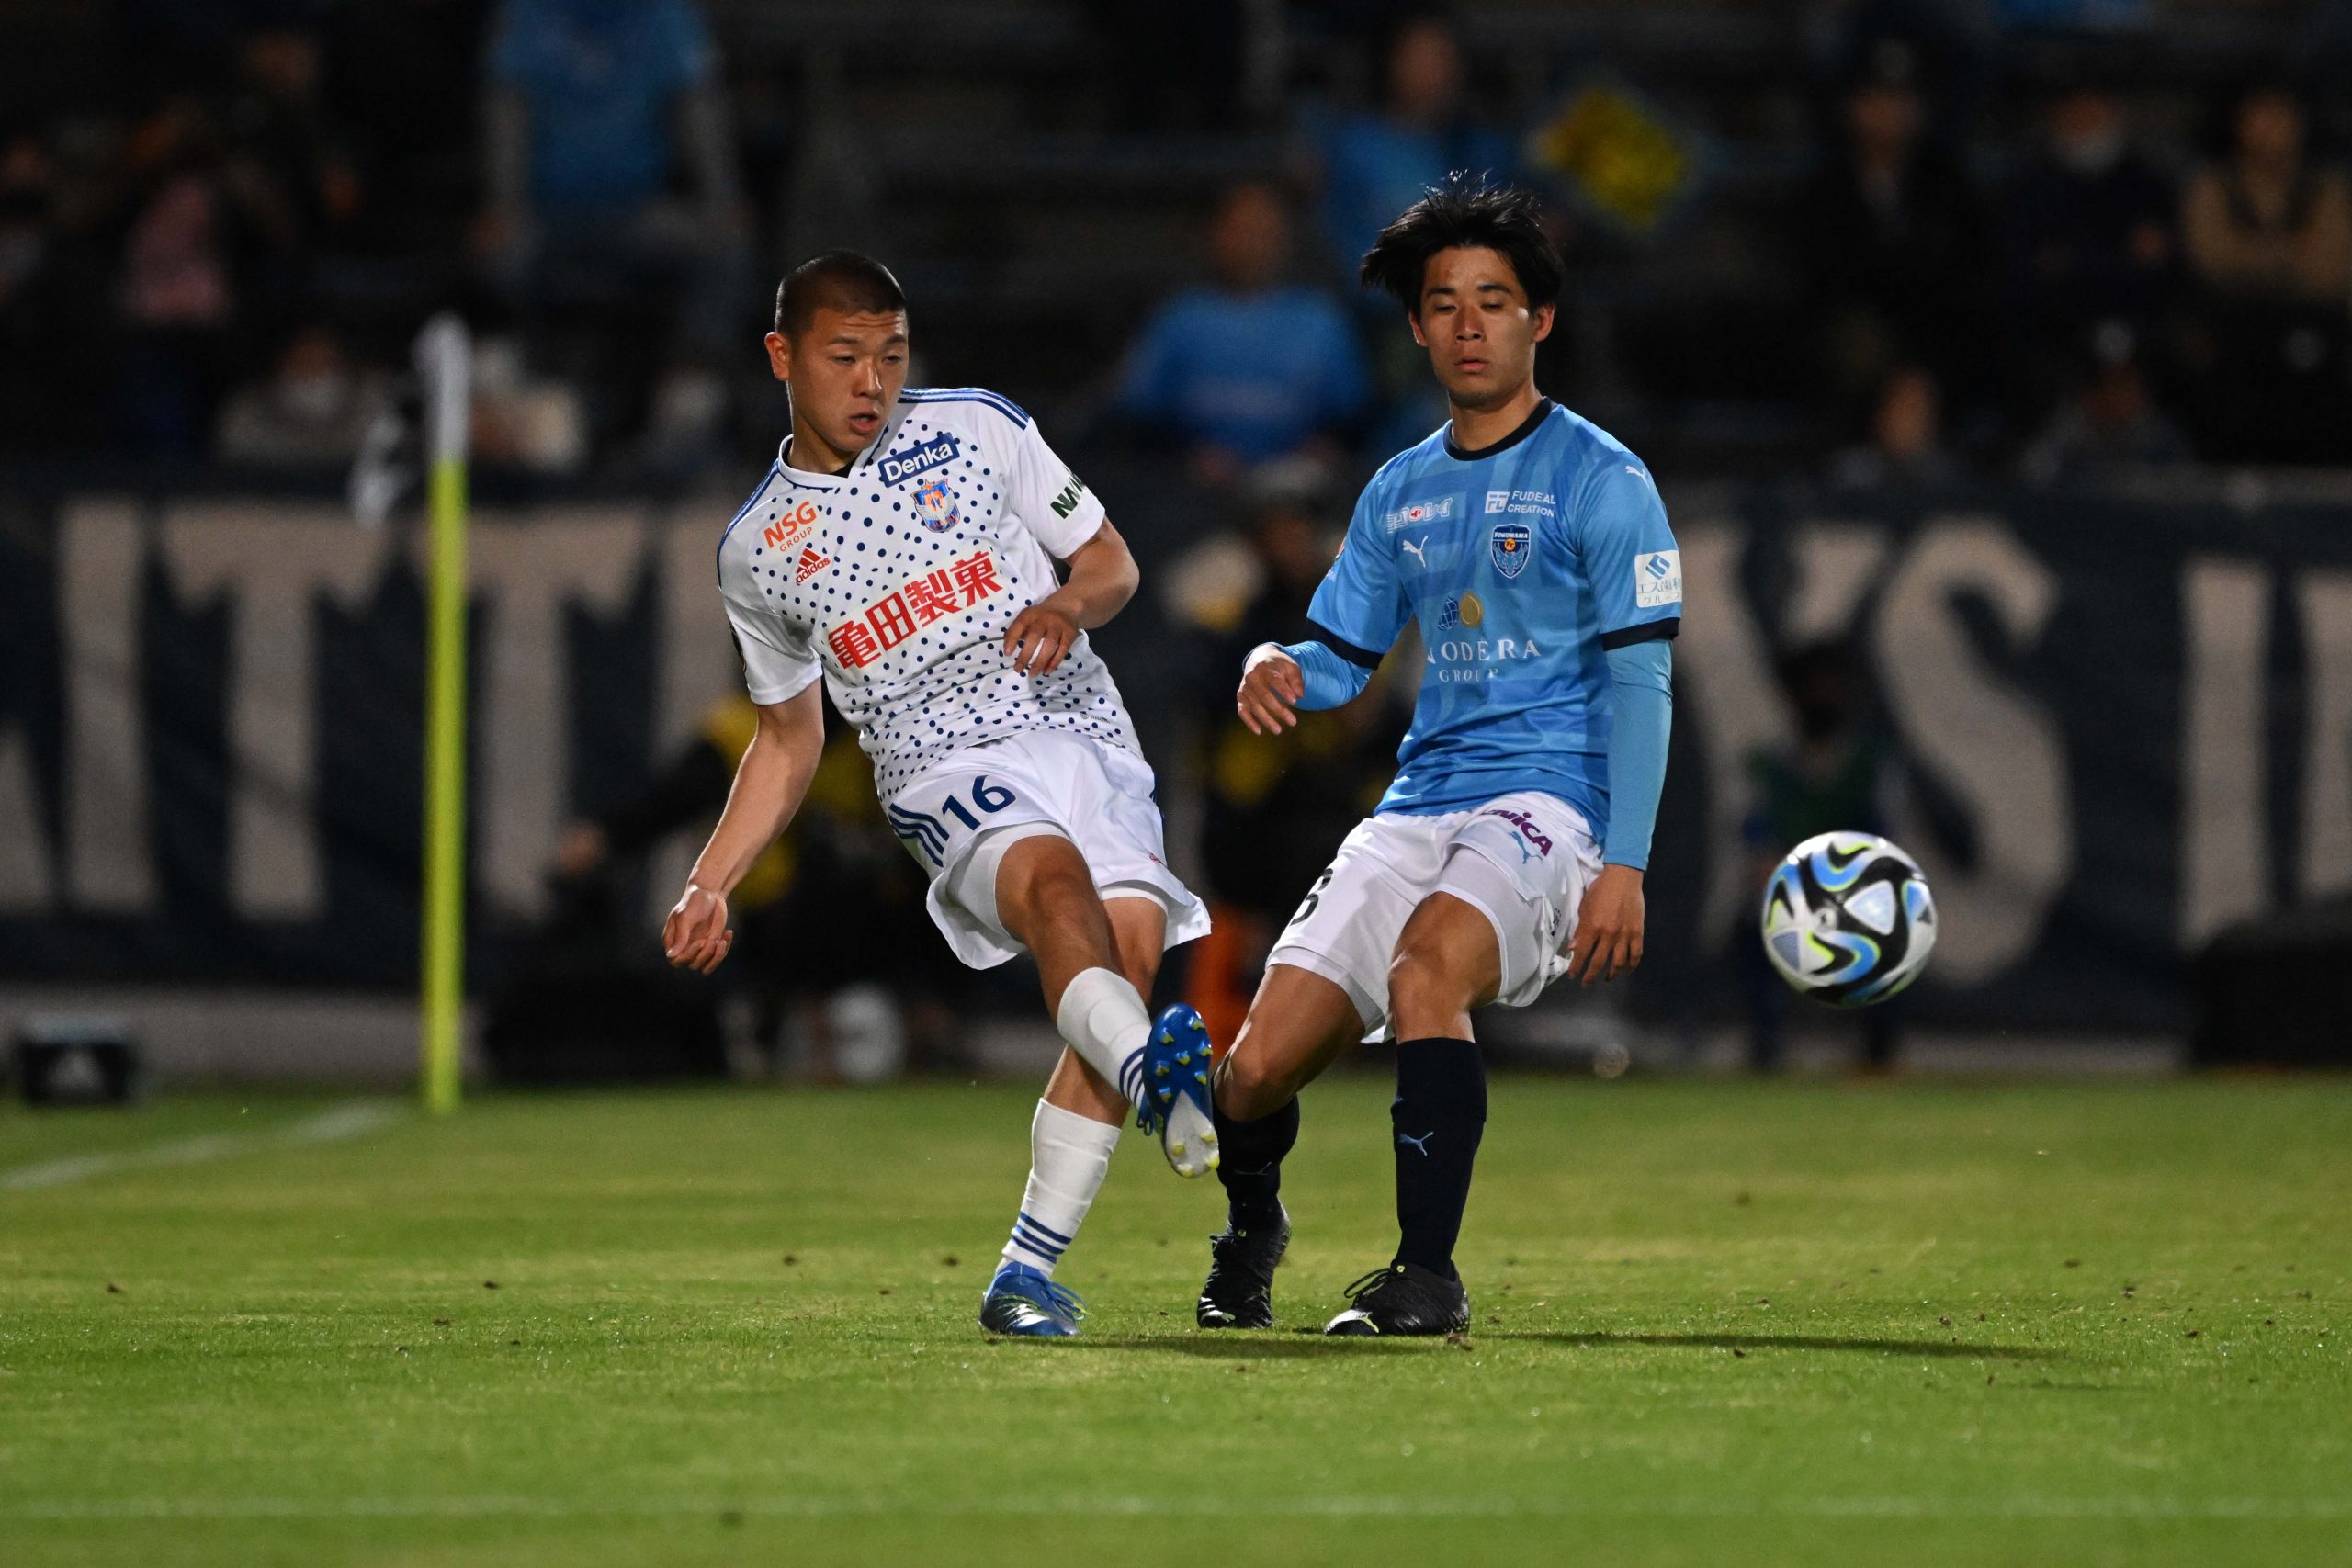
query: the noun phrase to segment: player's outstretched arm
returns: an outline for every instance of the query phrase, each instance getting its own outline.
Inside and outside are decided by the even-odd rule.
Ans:
[[[824,746],[821,687],[813,682],[798,694],[778,704],[760,705],[758,728],[738,768],[726,806],[679,898],[664,923],[664,954],[672,964],[708,975],[726,958],[733,941],[726,898],[759,855],[782,833],[804,799]]]
[[[1297,724],[1296,709],[1317,711],[1340,706],[1361,694],[1371,679],[1371,668],[1338,655],[1318,639],[1290,645],[1266,643],[1252,650],[1247,660],[1237,699],[1237,712],[1252,733],[1270,736]]]
[[[1095,535],[1068,558],[1069,578],[1058,590],[1024,610],[1006,630],[1003,646],[1015,669],[1024,675],[1046,675],[1059,665],[1080,632],[1107,624],[1132,598],[1139,584],[1139,570],[1126,544],[1107,519]]]

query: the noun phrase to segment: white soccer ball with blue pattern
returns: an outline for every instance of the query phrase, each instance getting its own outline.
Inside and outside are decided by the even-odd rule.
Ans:
[[[1934,947],[1938,918],[1932,895],[1917,863],[1893,842],[1868,833],[1842,831],[1819,835],[1798,845],[1774,870],[1766,890],[1762,912],[1762,938],[1769,960],[1792,987],[1810,998],[1834,1007],[1855,1008],[1880,1002],[1900,992],[1921,974]]]

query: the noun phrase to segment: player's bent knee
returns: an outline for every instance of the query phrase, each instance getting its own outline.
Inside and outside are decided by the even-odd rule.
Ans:
[[[1302,1066],[1283,1061],[1262,1032],[1253,1032],[1247,1024],[1219,1069],[1215,1095],[1219,1109],[1237,1121],[1252,1121],[1275,1112],[1296,1095],[1303,1076]]]
[[[1043,835],[1021,840],[1007,853],[996,891],[1001,917],[1023,928],[1073,908],[1092,909],[1099,918],[1100,903],[1088,868],[1072,843],[1057,835]]]
[[[1449,1016],[1468,1010],[1474,998],[1472,982],[1434,946],[1411,943],[1400,946],[1392,959],[1388,973],[1390,1019]]]

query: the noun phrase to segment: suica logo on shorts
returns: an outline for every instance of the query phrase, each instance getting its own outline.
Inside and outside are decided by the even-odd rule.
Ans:
[[[1488,807],[1478,815],[1497,817],[1512,824],[1532,847],[1548,858],[1553,849],[1553,840],[1541,830],[1531,817],[1518,810],[1500,807]]]
[[[954,460],[960,456],[960,444],[953,433],[944,433],[910,449],[883,457],[876,467],[884,485],[896,485]]]

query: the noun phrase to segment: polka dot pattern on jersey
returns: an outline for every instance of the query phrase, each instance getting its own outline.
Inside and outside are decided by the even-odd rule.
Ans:
[[[978,741],[1035,729],[1080,734],[1140,753],[1135,732],[1109,671],[1081,633],[1057,669],[1042,678],[1015,671],[1001,644],[1016,616],[1059,585],[1050,554],[1020,519],[1051,504],[1051,495],[1008,497],[1024,466],[1021,442],[1043,446],[1032,425],[1012,421],[989,396],[930,395],[899,404],[882,435],[844,476],[830,479],[775,468],[719,546],[720,585],[746,652],[782,647],[821,663],[835,705],[857,728],[887,800],[938,759]],[[929,458],[918,473],[885,484],[879,463],[920,451]]]

